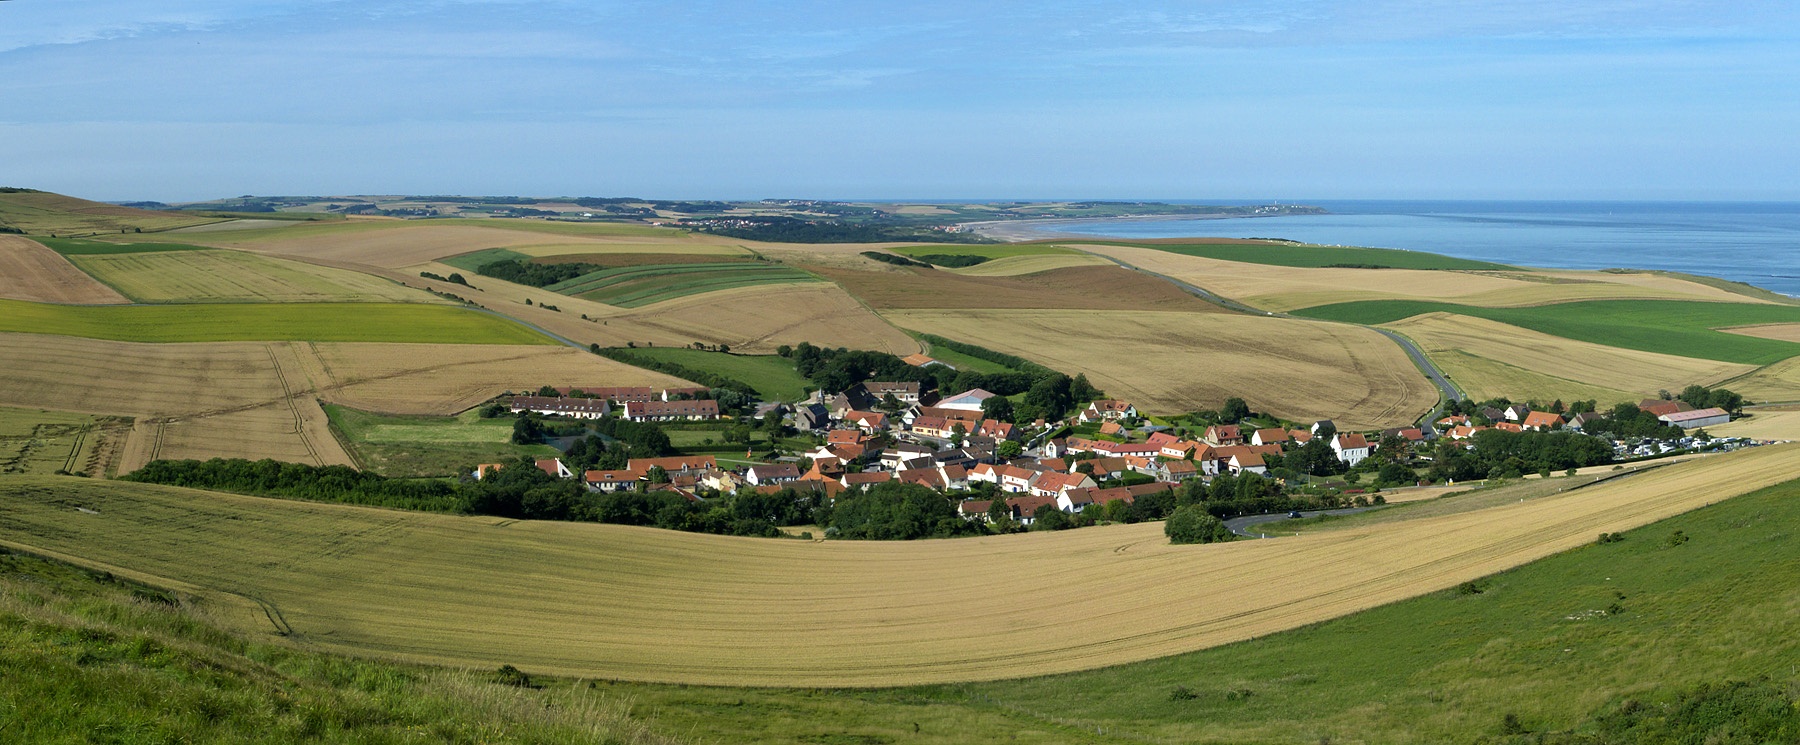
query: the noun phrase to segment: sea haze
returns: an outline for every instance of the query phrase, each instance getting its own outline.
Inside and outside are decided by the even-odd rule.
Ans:
[[[1707,275],[1745,282],[1789,295],[1800,296],[1800,203],[1642,202],[1299,201],[1328,209],[1332,214],[1248,219],[1070,223],[1048,229],[1121,238],[1158,238],[1196,236],[1283,238],[1311,243],[1409,249],[1524,266],[1576,269],[1632,268],[1665,270]],[[1228,203],[1203,200],[1179,200],[1198,203]]]

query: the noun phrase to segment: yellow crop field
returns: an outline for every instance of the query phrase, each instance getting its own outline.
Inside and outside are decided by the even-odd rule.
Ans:
[[[1795,357],[1762,367],[1742,377],[1723,382],[1724,386],[1756,402],[1789,402],[1800,401],[1800,357]]]
[[[1603,405],[1642,398],[1662,390],[1678,391],[1690,384],[1712,385],[1757,369],[1753,366],[1631,350],[1562,338],[1486,319],[1434,312],[1383,325],[1413,339],[1471,398],[1482,399],[1504,396],[1520,400],[1561,398],[1566,401],[1597,398]]]
[[[835,285],[819,283],[738,287],[685,297],[634,309],[622,308],[463,272],[472,287],[415,278],[404,281],[457,295],[582,344],[685,346],[697,341],[751,353],[770,353],[778,346],[806,341],[823,346],[889,351],[903,355],[920,351],[917,343]],[[410,273],[431,272],[442,276],[461,271],[450,265],[434,262],[407,268]],[[544,301],[557,306],[558,312],[541,308]]]
[[[1163,274],[1259,308],[1283,311],[1331,303],[1380,299],[1430,299],[1485,306],[1522,306],[1581,299],[1654,298],[1694,299],[1724,302],[1760,302],[1750,297],[1664,275],[1558,271],[1491,272],[1289,267],[1225,261],[1146,248],[1089,244],[1067,244],[1075,248],[1115,258],[1156,273]]]
[[[405,267],[487,248],[510,248],[535,255],[608,251],[609,246],[634,246],[627,251],[644,252],[647,246],[659,246],[661,251],[684,247],[707,251],[708,247],[731,246],[736,243],[710,236],[694,236],[681,231],[617,225],[618,230],[604,231],[602,226],[567,225],[572,228],[592,228],[586,231],[564,232],[547,230],[562,225],[518,220],[394,221],[354,221],[302,224],[287,228],[208,233],[191,237],[204,244],[300,258],[357,263],[390,268]]]
[[[371,412],[413,415],[447,415],[462,411],[505,391],[535,390],[542,385],[603,387],[618,386],[680,387],[694,385],[675,377],[634,367],[569,347],[531,346],[482,346],[412,344],[316,343],[297,345],[299,363],[309,386],[325,401]]]
[[[1800,442],[1800,409],[1788,410],[1754,410],[1750,412],[1752,416],[1723,425],[1706,428],[1708,433],[1721,437],[1745,437],[1763,440],[1783,440]]]
[[[969,267],[950,270],[955,273],[970,276],[1014,276],[1076,266],[1107,265],[1111,263],[1101,258],[1086,254],[1072,254],[1061,254],[1023,255],[999,258]]]
[[[7,359],[7,374],[0,377],[0,406],[25,406],[76,412],[137,417],[119,469],[126,473],[155,458],[266,457],[313,464],[350,463],[350,459],[330,434],[319,401],[386,413],[442,415],[464,410],[499,393],[547,385],[626,386],[678,386],[690,383],[565,347],[537,346],[276,342],[266,343],[146,344],[29,334],[0,334],[0,359]]]
[[[1223,313],[1050,310],[1020,311],[971,310],[955,311],[896,310],[883,313],[902,327],[1015,354],[1059,370],[1084,372],[1097,387],[1154,414],[1169,414],[1217,408],[1229,397],[1242,397],[1256,410],[1305,421],[1328,417],[1347,429],[1372,429],[1408,425],[1438,402],[1437,392],[1396,343],[1371,330],[1347,325]]]
[[[1791,479],[1800,464],[1800,445],[1759,448],[1658,469],[1589,488],[1467,512],[1293,537],[1197,546],[1169,546],[1158,523],[1105,526],[1063,532],[893,543],[738,538],[619,526],[477,518],[272,500],[143,485],[36,476],[0,479],[0,541],[211,598],[224,618],[307,648],[481,668],[512,664],[530,672],[717,685],[878,686],[1006,678],[1075,671],[1171,655],[1286,630],[1465,582],[1736,495]]]
[[[1776,340],[1800,343],[1800,324],[1773,324],[1731,328],[1717,329],[1725,332]]]
[[[358,272],[270,258],[234,250],[202,250],[125,254],[78,255],[73,261],[82,269],[138,302],[340,302],[347,301],[439,303],[448,302],[421,290],[404,287],[391,281]]]
[[[79,270],[61,255],[37,242],[13,236],[0,236],[0,298],[50,303],[119,304],[130,302],[125,297]]]

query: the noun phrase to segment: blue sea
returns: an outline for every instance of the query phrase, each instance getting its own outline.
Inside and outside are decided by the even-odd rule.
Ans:
[[[1789,295],[1800,296],[1800,203],[1432,201],[1300,201],[1291,203],[1320,206],[1332,214],[1245,219],[1075,223],[1048,228],[1057,231],[1123,238],[1209,237],[1280,238],[1322,244],[1408,249],[1523,266],[1572,269],[1634,268],[1666,270],[1714,276],[1744,282]],[[1244,204],[1238,201],[1178,200],[1203,204]]]

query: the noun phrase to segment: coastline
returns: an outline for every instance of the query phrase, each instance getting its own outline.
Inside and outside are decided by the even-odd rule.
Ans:
[[[1083,239],[1104,240],[1105,236],[1059,231],[1054,228],[1061,226],[1090,224],[1247,219],[1281,217],[1285,215],[1186,214],[1182,215],[1152,215],[1097,218],[1053,218],[970,222],[958,223],[958,227],[985,237],[1010,242]]]

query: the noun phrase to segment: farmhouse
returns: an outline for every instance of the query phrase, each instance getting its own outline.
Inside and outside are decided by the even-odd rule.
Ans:
[[[911,428],[914,433],[927,437],[947,439],[954,437],[959,431],[963,434],[968,434],[970,427],[968,423],[958,420],[949,420],[939,417],[919,417],[913,421]]]
[[[854,425],[867,432],[879,432],[888,430],[888,418],[886,414],[877,412],[850,410],[842,417],[846,422]]]
[[[660,421],[717,419],[720,415],[718,403],[712,400],[681,400],[669,401],[628,402],[624,404],[624,418],[633,421]]]
[[[1139,414],[1134,406],[1126,401],[1118,400],[1101,400],[1090,403],[1085,412],[1095,416],[1083,418],[1096,418],[1108,420],[1117,420],[1135,417]]]
[[[629,471],[609,471],[589,470],[584,473],[583,482],[590,491],[609,493],[631,488],[640,480],[641,474]]]
[[[1254,445],[1277,444],[1285,442],[1290,439],[1288,430],[1280,428],[1258,429],[1251,436],[1250,443]]]
[[[638,458],[628,460],[627,470],[642,474],[648,473],[651,467],[660,467],[670,474],[710,471],[717,469],[717,464],[713,456],[705,455],[703,456],[678,456],[655,458]]]
[[[1240,428],[1236,425],[1214,425],[1208,427],[1203,436],[1204,441],[1215,446],[1228,446],[1244,444]]]
[[[1349,465],[1354,466],[1370,455],[1373,449],[1362,434],[1349,434],[1339,433],[1332,438],[1331,447],[1339,460]]]
[[[1059,497],[1067,490],[1075,488],[1091,488],[1097,485],[1089,475],[1078,473],[1072,474],[1052,472],[1047,472],[1040,475],[1030,486],[1030,493],[1039,496]]]
[[[1234,473],[1241,473],[1246,471],[1260,475],[1264,474],[1268,470],[1261,454],[1255,453],[1233,455],[1229,463],[1230,470]]]
[[[854,488],[865,487],[893,480],[893,474],[889,472],[866,472],[862,473],[845,473],[839,481],[845,488]]]
[[[1559,428],[1563,425],[1562,417],[1556,414],[1548,412],[1530,412],[1523,420],[1520,425],[1523,430],[1536,431],[1547,431]]]
[[[785,483],[798,480],[801,475],[796,466],[789,463],[781,463],[772,465],[758,465],[752,466],[746,471],[745,478],[746,482],[753,486],[760,486]]]
[[[918,404],[920,399],[920,384],[916,382],[883,382],[869,381],[861,384],[866,396],[875,403],[884,400],[886,396],[891,395],[904,404]]]
[[[1661,415],[1659,419],[1669,424],[1687,429],[1721,425],[1730,422],[1730,414],[1721,408],[1708,408]]]
[[[528,411],[545,415],[552,415],[588,419],[600,419],[610,412],[610,405],[605,398],[554,398],[534,396],[515,396],[509,409],[515,414]]]
[[[574,474],[559,458],[552,458],[550,459],[539,459],[535,461],[536,467],[553,477],[563,479],[572,478]]]

